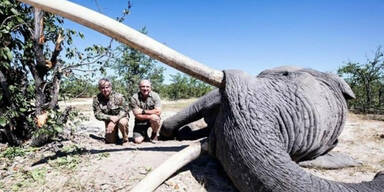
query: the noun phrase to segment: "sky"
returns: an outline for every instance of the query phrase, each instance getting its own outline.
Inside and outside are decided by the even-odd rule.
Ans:
[[[185,55],[208,66],[219,70],[230,69],[239,69],[255,75],[265,69],[286,65],[291,65],[336,73],[337,69],[349,62],[358,62],[363,64],[372,56],[379,46],[384,46],[384,0],[378,0],[299,0],[276,0],[272,1],[264,0],[242,0],[236,1],[216,0],[131,0],[131,11],[124,23],[137,30],[146,27],[149,36],[156,40]],[[122,15],[122,10],[127,7],[127,0],[71,0],[71,1],[100,12],[110,17],[115,18]],[[84,32],[86,39],[79,43],[79,47],[89,44],[107,44],[109,38],[102,34],[67,20],[65,26]],[[167,69],[167,75],[177,72],[163,64],[159,64]]]

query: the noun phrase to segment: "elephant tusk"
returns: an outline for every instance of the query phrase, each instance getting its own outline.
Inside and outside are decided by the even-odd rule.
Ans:
[[[157,187],[178,170],[187,164],[199,157],[202,151],[207,151],[208,149],[207,139],[204,139],[197,142],[191,144],[191,145],[177,153],[168,159],[162,164],[150,173],[133,188],[132,188],[130,192],[150,192],[154,191]]]
[[[222,71],[216,70],[208,67],[188,57],[181,54],[176,51],[129,27],[113,19],[87,8],[65,0],[18,0],[20,1],[49,12],[56,14],[74,21],[97,31],[115,39],[136,49],[174,68],[190,75],[198,79],[217,87],[221,87],[224,75]]]

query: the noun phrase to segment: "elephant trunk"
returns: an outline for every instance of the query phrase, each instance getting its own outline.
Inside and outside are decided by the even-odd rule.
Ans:
[[[273,191],[305,191],[312,192],[316,191],[320,192],[325,191],[356,192],[354,191],[365,192],[380,192],[384,191],[384,172],[377,173],[373,180],[368,182],[356,183],[350,183],[338,182],[324,179],[313,175],[305,171],[301,168],[293,161],[289,160],[289,162],[285,164],[283,168],[279,171],[275,169],[271,170],[270,168],[267,170],[275,172],[275,174],[282,174],[276,177],[276,181],[270,182],[276,185],[271,185],[267,187]]]
[[[220,98],[220,94],[218,89],[215,89],[210,92],[202,97],[191,105],[179,112],[175,115],[167,119],[162,123],[162,127],[160,130],[160,135],[165,138],[171,138],[175,136],[178,129],[182,126],[205,117],[209,116],[216,111],[216,109],[220,104],[221,99]],[[210,122],[207,122],[209,127]]]
[[[221,87],[223,79],[223,72],[208,67],[171,49],[147,36],[131,28],[108,17],[86,8],[64,0],[57,0],[53,1],[49,0],[18,0],[20,1],[41,9],[61,16],[72,20],[115,39],[136,49],[166,64],[205,82],[217,87]]]
[[[320,178],[309,173],[302,169],[294,162],[290,159],[289,155],[282,150],[278,151],[274,150],[267,156],[251,157],[250,156],[238,158],[233,162],[235,166],[226,167],[231,164],[227,160],[219,159],[223,162],[224,168],[233,182],[239,190],[243,192],[260,191],[287,192],[285,191],[296,192],[319,192],[328,191],[351,192],[375,192],[384,191],[384,172],[378,173],[372,181],[359,183],[345,183],[332,181]],[[248,160],[248,162],[241,162],[243,158]],[[247,172],[241,171],[245,168],[249,170]],[[255,161],[252,161],[253,158],[260,158]]]

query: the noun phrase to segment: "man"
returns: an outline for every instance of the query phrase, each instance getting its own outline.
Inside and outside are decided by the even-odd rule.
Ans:
[[[152,128],[152,132],[150,140],[157,140],[157,136],[160,126],[161,102],[159,95],[155,92],[151,90],[151,82],[148,80],[141,80],[139,84],[139,89],[140,91],[132,96],[130,102],[130,106],[135,117],[135,123],[133,133],[133,139],[135,143],[141,143],[145,140],[149,140],[147,131],[150,126]]]
[[[112,90],[112,86],[110,81],[105,78],[99,79],[98,85],[100,92],[93,100],[93,109],[96,120],[97,119],[105,122],[105,143],[117,143],[118,137],[118,128],[122,134],[123,139],[123,143],[128,142],[128,127],[129,117],[127,111],[127,104],[122,94],[116,93]]]

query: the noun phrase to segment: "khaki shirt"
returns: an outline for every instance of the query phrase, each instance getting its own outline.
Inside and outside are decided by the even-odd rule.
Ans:
[[[141,109],[146,110],[151,110],[156,108],[157,109],[161,108],[161,101],[160,97],[156,92],[152,91],[149,94],[149,95],[145,101],[144,102],[143,95],[142,96],[141,92],[139,92],[133,95],[130,100],[130,107],[133,111]],[[134,120],[137,121],[139,120]]]
[[[104,121],[109,121],[111,116],[116,116],[120,119],[127,116],[128,115],[127,110],[128,108],[127,103],[124,98],[122,94],[118,93],[116,93],[112,91],[107,100],[100,92],[96,97],[93,98],[93,108],[94,114],[96,119]]]

